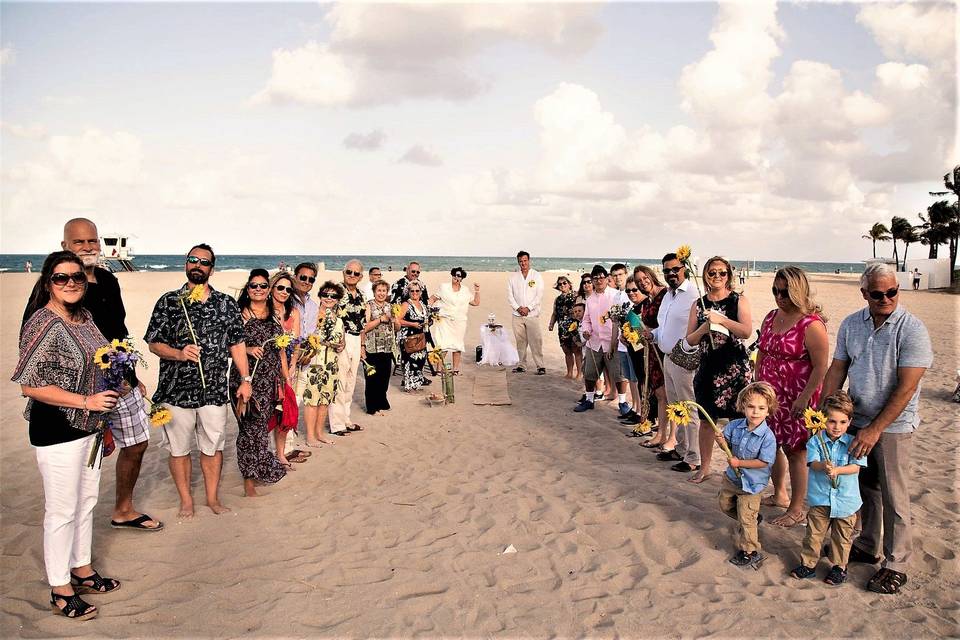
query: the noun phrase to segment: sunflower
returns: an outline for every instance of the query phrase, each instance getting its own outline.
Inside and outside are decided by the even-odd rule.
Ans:
[[[285,333],[276,337],[274,342],[279,349],[284,349],[290,345],[293,337],[291,334]]]
[[[443,352],[439,349],[434,349],[428,353],[427,358],[431,365],[435,368],[444,369],[444,365]]]
[[[812,435],[817,433],[826,427],[826,417],[822,412],[809,407],[804,412],[803,416],[806,429],[808,429]]]
[[[644,435],[650,433],[653,426],[650,420],[645,420],[634,428],[633,432],[640,435]]]
[[[133,346],[130,341],[130,339],[118,340],[120,339],[113,339],[111,343],[111,348],[119,352],[129,353],[129,352],[133,351]]]
[[[307,339],[307,342],[310,348],[314,350],[319,350],[322,345],[322,341],[319,335],[315,334],[310,334]]]
[[[674,403],[668,404],[666,411],[667,417],[670,421],[679,426],[686,426],[691,422],[691,418],[689,410],[685,402],[680,401]]]
[[[155,427],[162,426],[170,422],[172,418],[172,414],[169,409],[161,405],[153,405],[149,414],[149,418],[151,425]]]
[[[368,363],[364,360],[362,360],[364,367],[365,376],[369,377],[376,374],[376,368],[372,365]]]
[[[637,350],[640,339],[640,334],[628,323],[624,323],[622,330],[622,335],[626,341]]]
[[[578,327],[579,326],[577,321],[573,321],[568,325],[567,329],[570,333],[577,331]]]
[[[401,315],[402,310],[402,306],[397,303],[391,304],[391,309],[393,316],[399,318]]]
[[[199,284],[191,288],[189,292],[186,296],[187,302],[191,304],[193,303],[202,301],[203,296],[204,292],[204,286]]]
[[[111,355],[113,352],[113,347],[106,345],[99,348],[95,353],[93,360],[96,365],[103,370],[109,369],[111,366]]]
[[[689,260],[691,256],[691,247],[688,245],[681,245],[676,251],[677,259],[681,262],[685,262]]]

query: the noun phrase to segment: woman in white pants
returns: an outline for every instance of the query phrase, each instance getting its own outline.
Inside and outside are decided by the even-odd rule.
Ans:
[[[96,442],[96,432],[104,427],[106,414],[117,405],[117,393],[111,390],[96,393],[94,355],[107,342],[81,304],[87,285],[83,264],[72,252],[52,253],[45,261],[27,307],[26,321],[21,329],[19,361],[12,379],[21,385],[22,392],[28,399],[25,416],[29,422],[29,440],[35,448],[43,483],[45,501],[43,546],[46,572],[51,589],[50,604],[54,612],[72,619],[87,619],[96,616],[97,608],[81,599],[77,593],[107,593],[121,588],[117,580],[101,577],[91,566],[92,514],[98,499],[100,471],[99,459],[91,468],[87,463]]]

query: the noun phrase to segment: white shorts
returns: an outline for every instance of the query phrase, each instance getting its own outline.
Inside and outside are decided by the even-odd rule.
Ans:
[[[173,457],[189,456],[194,448],[198,448],[203,455],[212,456],[224,449],[228,405],[209,405],[198,408],[182,408],[167,404],[163,405],[171,410],[172,420],[161,428],[160,446],[168,450]]]

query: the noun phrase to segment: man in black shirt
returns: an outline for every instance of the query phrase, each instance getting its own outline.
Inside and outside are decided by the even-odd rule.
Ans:
[[[149,423],[143,385],[138,382],[136,390],[128,395],[111,417],[111,430],[119,449],[116,467],[116,501],[110,524],[115,528],[126,528],[143,531],[158,531],[163,528],[163,523],[137,511],[133,504],[133,494],[149,439]],[[93,222],[85,218],[73,218],[64,227],[63,249],[75,253],[83,262],[88,282],[82,305],[91,313],[94,322],[108,341],[129,337],[125,321],[125,311],[117,278],[107,270],[97,267],[101,250],[97,228]]]

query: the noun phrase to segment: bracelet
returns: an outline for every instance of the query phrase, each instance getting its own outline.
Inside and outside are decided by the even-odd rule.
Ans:
[[[88,411],[87,402],[88,396],[84,395],[83,398],[83,405],[82,407],[85,412]]]

